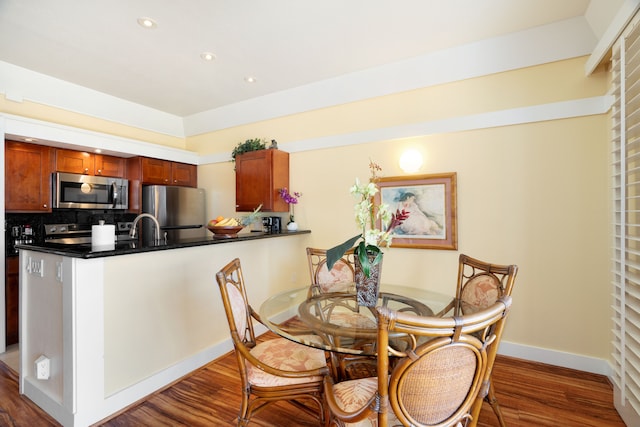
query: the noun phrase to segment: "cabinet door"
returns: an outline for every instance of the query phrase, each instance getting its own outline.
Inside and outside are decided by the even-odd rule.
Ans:
[[[120,178],[124,177],[124,170],[125,162],[123,158],[113,156],[105,155],[94,155],[95,161],[94,175],[101,176],[116,177]]]
[[[193,187],[197,187],[197,166],[195,165],[173,162],[172,165],[172,185]]]
[[[141,162],[142,184],[152,184],[169,185],[171,176],[171,162],[163,160],[150,158],[142,158]]]
[[[6,341],[7,346],[18,343],[19,339],[19,256],[6,257],[5,272],[5,309]]]
[[[75,173],[79,174],[92,175],[94,174],[94,156],[89,153],[80,151],[61,149],[56,149],[56,171],[59,172]]]
[[[13,141],[5,141],[5,211],[10,212],[51,212],[51,177],[53,165],[54,149],[50,147]]]
[[[288,212],[288,206],[279,196],[279,189],[289,186],[289,154],[279,150],[267,149],[246,153],[236,156],[236,211],[252,211],[262,204],[262,211],[271,212]]]

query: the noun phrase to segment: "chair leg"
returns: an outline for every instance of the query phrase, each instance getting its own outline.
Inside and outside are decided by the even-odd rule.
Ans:
[[[238,427],[244,427],[248,425],[249,421],[249,398],[247,390],[243,390],[242,397],[240,412],[238,418],[238,424],[237,422]]]
[[[490,381],[487,396],[486,394],[485,399],[489,404],[493,410],[498,420],[500,427],[507,427],[503,417],[499,403],[495,395],[493,384]]]

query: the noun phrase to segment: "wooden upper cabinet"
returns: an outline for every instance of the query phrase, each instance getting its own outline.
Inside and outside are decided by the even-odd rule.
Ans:
[[[279,195],[279,190],[284,187],[289,187],[289,153],[275,149],[266,149],[241,154],[236,156],[236,211],[252,211],[262,204],[262,211],[269,212],[289,212],[289,206]]]
[[[171,174],[172,180],[172,185],[193,187],[197,187],[197,166],[189,164],[174,162],[172,162]]]
[[[95,160],[94,165],[94,175],[98,176],[119,177],[121,178],[125,176],[125,159],[113,156],[97,154],[93,156]]]
[[[56,149],[56,172],[63,172],[100,176],[119,177],[123,177],[125,169],[125,159],[113,156],[95,154],[79,151],[63,149]]]
[[[51,176],[53,168],[54,149],[50,147],[14,141],[5,141],[5,211],[10,212],[51,212]]]
[[[145,157],[133,157],[126,159],[126,177],[129,181],[129,212],[139,213],[141,209],[142,197],[142,185],[172,185],[193,187],[197,187],[197,166],[193,165]]]
[[[150,158],[142,158],[141,162],[142,184],[148,184],[171,185],[197,187],[197,166],[193,165]]]
[[[171,173],[171,162],[164,160],[145,157],[141,159],[141,182],[145,184],[170,185]]]
[[[56,158],[55,163],[57,172],[62,172],[82,174],[93,175],[94,167],[94,158],[92,154],[85,152],[62,149],[56,149]]]

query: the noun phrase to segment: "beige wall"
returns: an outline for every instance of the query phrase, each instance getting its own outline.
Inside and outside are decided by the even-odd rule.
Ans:
[[[348,191],[355,178],[367,179],[369,158],[379,163],[387,176],[403,175],[396,163],[404,148],[417,147],[427,159],[420,173],[457,172],[459,251],[422,250],[391,248],[384,257],[383,280],[449,291],[453,289],[459,252],[498,263],[516,263],[521,267],[514,294],[513,312],[504,337],[506,341],[609,360],[610,308],[608,214],[608,123],[606,115],[584,117],[414,137],[390,141],[373,138],[371,143],[305,151],[304,140],[331,135],[335,140],[350,133],[429,121],[605,95],[607,88],[607,73],[584,77],[585,58],[579,58],[308,112],[189,138],[178,142],[117,125],[117,135],[168,145],[176,144],[204,155],[228,152],[240,141],[255,137],[276,138],[284,151],[291,142],[291,189],[304,193],[295,215],[301,226],[312,230],[308,244],[320,247],[331,246],[357,233],[352,217],[353,201]],[[234,164],[223,162],[199,166],[199,185],[207,190],[210,216],[234,214]],[[60,111],[56,122],[103,132],[107,123]],[[48,120],[38,109],[28,105],[9,113]]]
[[[385,281],[450,291],[454,285],[459,252],[490,261],[519,264],[520,271],[514,292],[514,306],[504,339],[511,342],[603,359],[609,359],[610,293],[608,270],[608,117],[601,115],[386,141],[321,150],[294,152],[291,156],[291,188],[304,193],[296,210],[296,218],[302,227],[312,229],[311,246],[329,247],[357,233],[352,215],[354,203],[348,191],[355,178],[367,179],[369,158],[379,163],[387,176],[403,176],[396,162],[404,148],[417,147],[427,159],[420,173],[457,172],[459,251],[424,250],[392,248],[385,255],[383,277]],[[230,150],[238,141],[257,136],[279,139],[281,149],[287,150],[287,142],[406,123],[409,115],[413,122],[603,95],[606,91],[606,74],[585,78],[582,58],[471,80],[273,120],[189,139],[188,147],[203,153],[216,152],[224,144]],[[229,162],[200,166],[200,185],[209,188],[214,211],[224,214],[233,211],[233,166]]]

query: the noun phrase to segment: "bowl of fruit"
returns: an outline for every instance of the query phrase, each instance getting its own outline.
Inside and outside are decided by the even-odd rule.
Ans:
[[[233,238],[237,237],[238,232],[240,232],[244,227],[237,219],[233,218],[225,218],[220,216],[212,220],[207,223],[207,229],[212,232],[214,238]]]
[[[258,220],[259,216],[259,212],[262,206],[261,203],[251,214],[237,218],[226,218],[222,216],[218,216],[217,218],[210,220],[207,224],[207,229],[212,232],[214,238],[235,238],[242,229]]]

